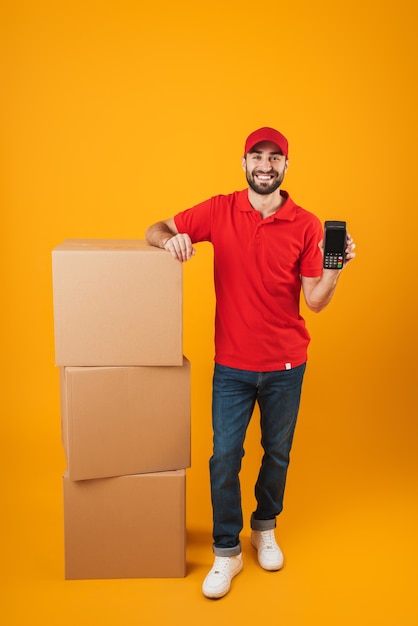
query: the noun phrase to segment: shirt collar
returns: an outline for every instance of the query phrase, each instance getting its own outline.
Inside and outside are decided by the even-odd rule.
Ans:
[[[296,206],[286,190],[281,190],[281,194],[285,199],[279,210],[266,220],[280,220],[293,221],[296,216]],[[250,203],[248,197],[248,189],[238,192],[237,206],[238,210],[250,212],[255,210]]]

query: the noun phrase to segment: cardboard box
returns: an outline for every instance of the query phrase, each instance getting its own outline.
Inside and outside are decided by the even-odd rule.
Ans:
[[[66,474],[63,479],[65,547],[65,579],[73,579],[185,577],[186,573],[185,477],[185,469],[176,472],[136,475],[77,482],[71,481]]]
[[[78,480],[132,474],[175,470],[189,467],[191,454],[190,429],[190,362],[185,358],[183,366],[147,367],[71,367],[61,368],[61,405],[63,442],[67,460],[67,469],[71,480]]]
[[[56,365],[77,366],[181,365],[183,361],[182,336],[182,267],[166,251],[150,246],[144,241],[106,240],[67,240],[52,251],[55,351]]]

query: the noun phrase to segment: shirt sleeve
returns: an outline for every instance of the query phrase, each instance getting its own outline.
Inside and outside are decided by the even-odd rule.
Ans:
[[[307,277],[316,277],[322,275],[323,256],[319,247],[319,243],[323,240],[323,228],[321,222],[316,216],[312,215],[312,222],[307,230],[305,234],[305,247],[300,262],[300,275]]]
[[[211,229],[212,199],[209,199],[195,206],[177,214],[173,217],[177,228],[180,233],[187,233],[190,237],[193,243],[204,241],[211,241]]]

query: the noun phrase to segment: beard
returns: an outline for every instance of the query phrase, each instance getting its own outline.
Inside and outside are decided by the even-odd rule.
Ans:
[[[265,174],[275,176],[270,181],[262,182],[257,181],[254,176],[254,172],[250,173],[246,169],[246,177],[248,185],[250,186],[252,190],[261,195],[268,195],[272,193],[278,189],[282,183],[284,178],[284,172],[279,173],[274,171],[270,172],[262,172]]]

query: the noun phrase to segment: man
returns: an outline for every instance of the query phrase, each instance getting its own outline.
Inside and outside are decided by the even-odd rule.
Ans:
[[[215,339],[215,368],[213,380],[212,414],[214,435],[210,471],[213,518],[214,564],[203,583],[203,594],[210,598],[220,598],[229,591],[232,578],[242,570],[240,535],[243,526],[239,477],[246,431],[256,402],[260,408],[260,421],[264,454],[255,488],[257,506],[251,517],[251,543],[257,551],[259,564],[266,570],[279,570],[283,563],[283,555],[275,539],[276,518],[282,510],[286,477],[306,362],[309,336],[299,310],[300,290],[311,311],[319,312],[329,303],[334,293],[341,270],[322,269],[322,225],[315,216],[297,205],[280,187],[288,167],[288,141],[275,129],[265,127],[252,132],[246,140],[242,164],[249,188],[223,196],[216,196],[167,220],[156,223],[147,230],[146,237],[149,244],[165,249],[181,262],[189,261],[195,253],[194,242],[210,241],[214,248],[214,276],[216,296]],[[354,243],[348,235],[345,265],[354,258]]]

